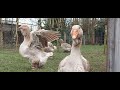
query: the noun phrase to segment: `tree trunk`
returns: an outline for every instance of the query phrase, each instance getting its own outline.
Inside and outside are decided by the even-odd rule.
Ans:
[[[86,25],[87,23],[86,28],[88,32],[88,44],[92,43],[91,42],[91,29],[90,18],[86,18]]]
[[[12,17],[11,26],[11,30],[14,34],[13,27],[13,19]]]
[[[104,54],[106,54],[107,42],[107,25],[105,25],[105,29],[104,40]]]
[[[83,45],[87,45],[85,44],[86,42],[85,43],[86,40],[85,35],[83,35]]]
[[[92,41],[91,42],[93,46],[95,43],[95,32],[94,28],[96,23],[96,18],[93,18],[92,21],[92,25],[91,29],[92,33],[92,40],[91,38]]]
[[[2,25],[2,18],[0,18],[0,47],[3,47],[3,38]]]
[[[5,23],[7,23],[7,19],[9,18],[5,18]]]
[[[19,20],[20,19],[16,18],[16,51],[18,47],[18,28]]]
[[[64,32],[64,42],[66,42],[66,32]]]
[[[95,43],[95,34],[93,30],[92,35],[92,45],[96,44]]]
[[[41,29],[41,18],[39,18],[38,21],[38,29]]]

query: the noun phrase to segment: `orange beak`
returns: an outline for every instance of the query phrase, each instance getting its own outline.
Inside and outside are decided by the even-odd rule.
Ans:
[[[78,35],[78,30],[72,30],[71,34],[72,38],[72,39],[76,39]]]

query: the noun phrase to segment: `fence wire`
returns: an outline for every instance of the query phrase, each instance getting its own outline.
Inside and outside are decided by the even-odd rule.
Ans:
[[[102,72],[106,71],[106,49],[107,41],[104,40],[106,40],[105,33],[95,33],[94,35],[86,34],[83,35],[82,45],[81,48],[81,52],[84,57],[90,62],[91,70],[92,71],[96,72],[96,71],[100,72],[98,71]],[[10,50],[12,49],[13,50],[17,49],[15,47],[16,38],[14,33],[15,29],[14,30],[15,26],[14,26],[10,29],[12,30],[8,30],[8,28],[4,29],[6,28],[1,28],[4,30],[0,30],[0,50],[1,50],[0,54],[2,54],[2,51],[7,50],[5,49]],[[69,31],[64,33],[66,33],[66,43],[72,44],[72,40],[69,33],[70,33]],[[23,37],[20,31],[18,31],[18,47],[19,49],[19,45],[23,42]],[[55,53],[62,55],[62,59],[63,57],[64,59],[65,55],[69,55],[70,53],[65,54],[61,51],[60,50],[55,52]],[[63,39],[64,39],[64,37],[60,37]],[[55,42],[54,45],[57,45]],[[59,45],[58,48],[60,47]],[[9,27],[11,27],[10,25]],[[18,51],[17,53],[19,53]],[[1,60],[1,56],[0,58]],[[58,62],[60,62],[59,60]],[[92,37],[93,36],[95,37]]]

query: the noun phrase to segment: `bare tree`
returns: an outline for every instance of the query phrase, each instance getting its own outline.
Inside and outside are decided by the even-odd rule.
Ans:
[[[0,47],[4,46],[3,45],[3,38],[2,25],[2,18],[0,18]]]
[[[5,23],[9,22],[8,21],[8,18],[5,18]]]
[[[16,18],[16,50],[18,46],[18,30],[19,18]]]
[[[107,43],[108,31],[108,18],[106,18],[105,21],[105,28],[104,41],[104,54],[108,53],[107,52]]]
[[[11,29],[13,33],[13,17],[11,23]]]
[[[81,26],[83,30],[84,34],[86,40],[85,41],[89,44],[91,42],[90,37],[90,18],[81,18]]]
[[[94,45],[95,43],[95,28],[96,22],[96,18],[92,18],[91,23],[91,44]]]
[[[42,28],[41,27],[41,25],[42,21],[40,17],[38,20],[38,29]]]

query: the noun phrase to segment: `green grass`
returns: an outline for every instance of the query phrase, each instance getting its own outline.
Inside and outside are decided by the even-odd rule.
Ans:
[[[106,55],[104,53],[104,46],[94,45],[84,45],[86,46],[82,46],[81,51],[81,52],[86,59],[90,62],[91,70],[91,72],[105,72],[106,70]]]
[[[28,60],[22,57],[21,56],[18,52],[19,51],[17,51],[10,49],[0,49],[0,72],[57,72],[58,66],[60,62],[65,56],[69,55],[69,53],[63,53],[63,51],[61,49],[54,52],[54,56],[53,57],[48,59],[47,64],[46,62],[45,66],[40,69],[34,70],[31,69],[31,65]],[[104,48],[103,46],[95,45],[96,46],[90,45],[85,45],[85,46],[83,45],[81,49],[81,51],[83,55],[90,63],[91,68],[91,72],[105,72],[106,70],[106,57],[104,53],[103,52]]]

